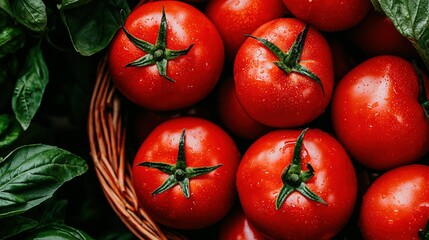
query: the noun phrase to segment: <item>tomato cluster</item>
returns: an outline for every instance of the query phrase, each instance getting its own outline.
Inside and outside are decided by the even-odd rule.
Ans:
[[[429,168],[427,164],[429,148],[429,82],[418,56],[408,41],[394,27],[387,17],[374,11],[369,0],[338,1],[236,0],[210,0],[204,1],[158,1],[143,3],[131,11],[113,40],[109,52],[109,69],[115,85],[131,106],[130,121],[132,141],[138,147],[132,164],[133,184],[142,206],[156,222],[191,235],[197,228],[223,239],[412,239],[425,238],[429,216]],[[378,32],[390,33],[388,40],[378,37]]]

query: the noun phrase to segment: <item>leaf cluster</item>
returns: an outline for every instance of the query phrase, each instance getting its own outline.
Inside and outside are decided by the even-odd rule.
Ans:
[[[64,183],[86,172],[88,168],[86,161],[69,151],[57,146],[39,142],[48,140],[50,136],[46,121],[48,119],[63,128],[70,125],[69,115],[74,115],[76,119],[85,119],[87,108],[85,100],[89,98],[91,83],[87,78],[93,73],[85,65],[93,59],[98,62],[99,56],[108,45],[121,24],[120,10],[128,14],[130,10],[126,0],[0,0],[0,227],[0,239],[32,239],[36,238],[75,239],[92,239],[89,235],[64,223],[66,204],[63,200],[54,201],[55,194]],[[70,103],[67,109],[63,103]]]

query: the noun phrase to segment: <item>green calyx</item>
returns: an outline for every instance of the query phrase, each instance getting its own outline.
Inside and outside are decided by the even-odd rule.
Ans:
[[[140,67],[152,65],[156,65],[159,74],[169,81],[174,82],[176,81],[167,75],[167,69],[168,61],[183,55],[187,54],[193,46],[192,43],[187,49],[179,50],[171,50],[166,47],[167,35],[167,24],[166,15],[163,7],[162,12],[162,16],[157,38],[155,45],[135,37],[126,29],[124,25],[124,21],[122,21],[122,27],[125,34],[132,43],[137,47],[147,53],[147,54],[136,60],[127,64],[126,67]]]
[[[419,82],[419,103],[420,103],[422,107],[426,117],[428,120],[429,122],[429,100],[426,92],[425,87],[423,76],[421,71],[418,67],[416,63],[416,62],[413,61],[413,65],[417,75]]]
[[[183,195],[187,198],[190,198],[190,190],[189,183],[191,178],[202,175],[207,174],[219,168],[222,164],[214,166],[206,167],[198,167],[194,168],[186,166],[185,149],[185,129],[183,129],[179,142],[177,160],[175,165],[159,162],[143,162],[136,165],[141,166],[157,169],[169,175],[166,181],[160,186],[152,192],[152,196],[162,193],[175,186],[179,184],[182,190]]]
[[[311,78],[313,80],[320,86],[323,93],[325,96],[324,88],[322,83],[318,76],[300,64],[300,60],[304,45],[308,30],[309,30],[309,26],[307,23],[303,31],[299,33],[292,46],[287,52],[283,52],[280,48],[273,43],[263,38],[256,37],[251,35],[245,35],[255,39],[261,43],[266,47],[277,57],[279,61],[272,62],[287,74],[289,74],[293,72],[301,74]]]
[[[289,195],[294,191],[298,191],[303,195],[311,200],[321,203],[325,205],[327,204],[323,199],[309,189],[305,183],[314,176],[315,172],[311,165],[309,163],[306,165],[308,170],[306,171],[302,171],[301,162],[301,153],[304,135],[309,128],[305,128],[297,138],[294,150],[293,157],[291,164],[286,167],[283,172],[281,177],[283,184],[283,186],[276,200],[276,209],[278,210],[284,202]]]

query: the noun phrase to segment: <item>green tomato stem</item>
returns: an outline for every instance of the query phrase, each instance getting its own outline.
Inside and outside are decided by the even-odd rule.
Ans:
[[[278,210],[287,198],[293,191],[297,191],[309,199],[326,205],[326,202],[320,197],[309,189],[305,183],[314,176],[315,172],[311,165],[308,162],[307,165],[308,171],[302,171],[301,162],[302,162],[301,155],[304,136],[308,129],[308,127],[301,132],[296,141],[294,149],[293,158],[291,164],[286,167],[283,171],[281,178],[283,183],[283,186],[276,200],[276,209]]]
[[[278,46],[266,39],[246,34],[245,36],[250,37],[260,42],[274,54],[279,60],[279,61],[272,62],[279,68],[287,74],[294,72],[304,75],[310,78],[316,82],[321,88],[323,94],[325,95],[324,87],[319,77],[308,69],[303,66],[299,63],[304,46],[307,34],[309,29],[309,25],[307,23],[303,31],[299,33],[292,46],[287,52],[282,51]]]
[[[175,165],[159,162],[141,162],[136,165],[141,166],[157,169],[169,175],[166,181],[160,186],[152,192],[153,197],[164,192],[177,185],[181,187],[183,195],[187,198],[190,198],[191,195],[190,190],[190,179],[202,175],[207,174],[213,171],[222,166],[221,164],[215,166],[203,167],[187,167],[185,153],[185,129],[182,130],[181,136],[179,140],[178,153],[177,159]]]
[[[192,43],[187,49],[175,50],[168,49],[166,46],[167,38],[167,24],[166,15],[163,7],[160,27],[158,33],[157,39],[155,44],[152,44],[141,39],[134,37],[125,27],[124,21],[122,21],[122,28],[125,34],[130,41],[138,48],[142,50],[147,53],[145,55],[127,64],[125,67],[141,67],[153,65],[156,65],[159,75],[171,82],[175,82],[176,81],[167,75],[167,71],[168,61],[187,54],[193,46]]]

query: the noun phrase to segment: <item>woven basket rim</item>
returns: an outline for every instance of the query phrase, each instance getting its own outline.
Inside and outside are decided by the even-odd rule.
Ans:
[[[97,177],[104,194],[110,205],[116,214],[133,234],[140,239],[166,240],[167,239],[186,239],[184,236],[171,229],[163,227],[154,222],[139,204],[132,182],[130,161],[126,157],[127,150],[126,141],[126,130],[125,123],[126,115],[120,95],[117,91],[113,83],[108,70],[107,57],[104,57],[100,62],[97,71],[96,81],[91,99],[88,117],[88,132],[90,148],[90,153]]]

